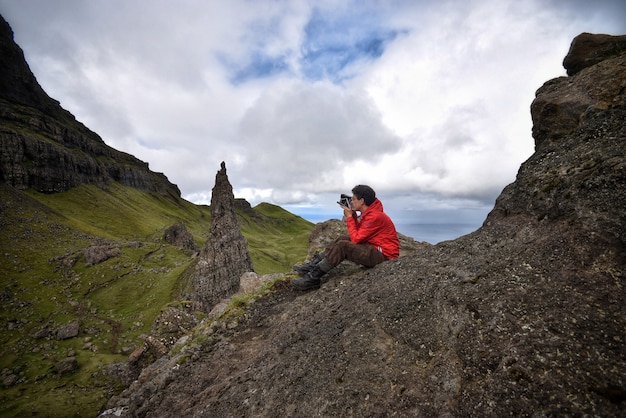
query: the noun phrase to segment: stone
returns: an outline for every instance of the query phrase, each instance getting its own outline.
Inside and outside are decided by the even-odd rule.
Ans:
[[[240,291],[244,293],[252,292],[257,289],[261,286],[263,282],[258,274],[254,272],[245,272],[240,278]]]
[[[9,374],[5,376],[2,376],[2,383],[4,387],[10,387],[16,384],[18,380],[18,378],[16,375],[12,374]]]
[[[165,344],[158,339],[152,336],[148,336],[145,340],[146,345],[149,351],[153,354],[156,359],[160,358],[167,354],[168,350]]]
[[[225,163],[221,162],[221,169],[217,172],[211,200],[211,220],[209,236],[200,254],[192,280],[194,309],[208,313],[220,300],[233,294],[239,290],[239,280],[242,274],[254,270],[253,264],[248,249],[247,241],[241,232],[234,208],[235,201],[231,185],[227,176]]]
[[[130,354],[128,358],[128,362],[132,364],[138,362],[144,355],[146,351],[146,347],[147,346],[143,345],[139,347],[138,347]]]
[[[182,248],[191,250],[195,252],[200,250],[195,243],[192,235],[186,228],[183,222],[177,222],[165,230],[164,235],[165,241],[172,245]]]
[[[79,364],[76,357],[69,357],[60,361],[55,364],[55,369],[58,374],[61,375],[73,372],[79,368]]]
[[[151,336],[157,339],[167,347],[171,347],[179,338],[192,330],[198,323],[197,318],[192,314],[184,310],[172,307],[167,307],[159,314],[153,323],[151,330]]]
[[[573,76],[582,70],[607,59],[615,57],[626,52],[626,35],[616,36],[586,33],[582,33],[574,38],[569,49],[568,53],[564,59],[563,64],[568,76]]]
[[[122,252],[119,248],[110,244],[103,245],[92,245],[84,249],[83,253],[87,266],[95,265],[103,262],[111,258],[119,256]]]
[[[80,322],[75,321],[61,327],[57,332],[57,340],[63,340],[73,338],[77,336],[79,332],[80,326]]]

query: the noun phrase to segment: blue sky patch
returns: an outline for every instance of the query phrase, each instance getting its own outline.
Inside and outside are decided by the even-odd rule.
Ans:
[[[251,59],[247,65],[236,70],[231,79],[232,84],[240,84],[252,79],[271,77],[281,73],[289,71],[289,67],[284,58],[285,57],[271,57],[257,52]]]
[[[302,77],[311,80],[327,79],[337,83],[352,77],[347,68],[353,63],[365,60],[374,60],[382,56],[387,45],[397,37],[399,33],[396,29],[385,28],[380,25],[378,16],[367,12],[344,14],[325,14],[315,9],[305,27],[303,41],[299,51],[299,64]],[[236,65],[224,58],[223,62],[233,71],[230,81],[234,84],[240,84],[250,80],[266,78],[294,71],[289,64],[288,55],[295,52],[287,50],[283,56],[270,56],[264,52],[265,36],[274,36],[275,32],[262,25],[252,29],[257,40],[256,50],[245,64]]]
[[[324,15],[318,11],[315,11],[305,28],[305,39],[302,48],[301,66],[303,74],[308,78],[317,80],[317,79],[329,78],[336,83],[350,76],[343,71],[352,63],[364,59],[377,59],[382,55],[387,44],[397,37],[399,31],[380,27],[374,16],[365,13],[344,15]]]

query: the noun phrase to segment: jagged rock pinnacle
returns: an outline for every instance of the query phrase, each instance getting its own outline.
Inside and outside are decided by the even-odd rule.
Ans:
[[[195,309],[208,312],[218,302],[223,298],[235,293],[239,287],[239,280],[242,274],[254,270],[252,261],[248,249],[247,242],[241,231],[234,209],[234,197],[231,185],[227,176],[225,163],[221,162],[221,169],[217,172],[211,200],[211,218],[210,235],[202,251],[192,280],[193,298]]]

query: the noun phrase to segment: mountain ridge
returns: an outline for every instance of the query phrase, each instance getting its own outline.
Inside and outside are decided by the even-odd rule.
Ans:
[[[3,58],[0,67],[0,154],[0,181],[22,190],[32,188],[45,193],[61,192],[82,184],[93,184],[103,188],[113,181],[143,190],[176,197],[181,195],[179,188],[170,182],[164,174],[151,171],[146,163],[129,154],[117,150],[105,144],[101,137],[76,120],[72,114],[61,107],[59,102],[49,97],[40,86],[25,60],[21,48],[14,42],[13,33],[8,23],[0,15],[0,54]]]

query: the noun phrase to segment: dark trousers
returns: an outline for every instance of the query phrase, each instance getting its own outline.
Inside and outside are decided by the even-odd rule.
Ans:
[[[325,259],[334,267],[336,266],[344,260],[348,260],[367,267],[372,267],[386,260],[386,257],[376,248],[369,244],[355,244],[351,242],[349,236],[345,235],[346,236],[341,236],[328,245],[325,251]]]

